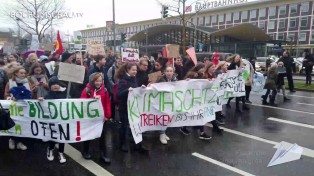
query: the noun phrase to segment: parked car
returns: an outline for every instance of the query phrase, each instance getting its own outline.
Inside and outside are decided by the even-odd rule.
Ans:
[[[266,71],[266,62],[268,58],[270,59],[271,63],[275,62],[276,61],[272,58],[266,57],[257,57],[256,60],[255,65],[256,71]]]

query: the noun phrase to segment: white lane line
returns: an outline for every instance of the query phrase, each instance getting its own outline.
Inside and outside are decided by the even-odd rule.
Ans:
[[[82,156],[80,152],[70,145],[68,144],[66,144],[65,147],[65,153],[78,163],[88,170],[92,173],[98,176],[98,175],[105,176],[113,176],[112,174],[96,163],[94,161],[90,160],[85,160]]]
[[[274,148],[278,148],[279,144],[279,142],[277,142],[266,139],[256,136],[244,133],[234,130],[223,127],[219,127],[222,129],[227,132],[244,137],[255,140],[266,143],[274,145]],[[303,151],[302,155],[314,158],[314,150],[303,147],[304,150]],[[291,143],[285,142],[288,146],[288,144],[291,145]],[[212,127],[211,125],[207,124],[205,125],[211,127]]]
[[[270,118],[266,118],[269,120],[278,122],[283,123],[284,123],[297,126],[303,127],[307,128],[314,129],[314,126],[302,123],[300,123],[292,121],[285,120],[272,117],[268,117]]]
[[[241,175],[248,176],[254,176],[254,175],[244,171],[228,165],[226,164],[213,159],[198,153],[194,152],[193,154],[192,152],[192,155],[199,158],[209,162],[213,164],[217,165],[224,168],[239,174]]]
[[[310,104],[302,103],[297,103],[297,104],[310,106],[314,106],[314,104]]]
[[[270,106],[263,105],[257,104],[250,104],[254,106],[264,107],[268,108],[281,110],[294,112],[306,114],[314,115],[314,113],[312,112],[308,112],[296,110],[283,108]]]

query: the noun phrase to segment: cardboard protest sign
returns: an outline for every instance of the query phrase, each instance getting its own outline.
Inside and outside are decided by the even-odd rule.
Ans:
[[[121,48],[122,60],[122,62],[139,62],[139,51],[138,49],[128,48]]]
[[[88,44],[87,47],[87,52],[91,55],[104,55],[105,51],[104,48],[104,44]]]
[[[131,129],[136,144],[142,140],[142,133],[146,131],[164,130],[168,127],[193,126],[202,125],[215,119],[215,112],[219,111],[223,108],[221,106],[226,103],[230,97],[237,97],[245,95],[245,90],[242,72],[239,70],[232,70],[214,81],[211,82],[205,79],[201,80],[195,80],[171,82],[160,83],[152,84],[151,87],[145,88],[137,88],[130,92],[128,98],[128,116]]]
[[[84,80],[85,74],[85,68],[86,67],[73,64],[69,64],[60,62],[59,64],[58,77],[60,80],[72,82],[78,83],[82,84]]]
[[[176,58],[181,56],[180,55],[179,51],[180,47],[179,45],[171,44],[167,44],[166,46],[167,56],[165,56],[169,58],[172,57]]]
[[[156,72],[148,74],[150,84],[151,83],[155,83],[162,74],[161,71],[157,71],[159,72]]]
[[[16,125],[12,129],[0,131],[0,136],[9,136],[33,138],[41,139],[63,143],[72,143],[95,139],[100,137],[103,127],[104,112],[100,100],[90,99],[60,99],[56,100],[45,100],[41,102],[37,100],[26,100],[17,102],[0,100],[0,102],[4,108],[10,110],[10,114]]]

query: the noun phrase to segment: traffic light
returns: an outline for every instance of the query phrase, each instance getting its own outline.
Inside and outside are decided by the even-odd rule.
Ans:
[[[121,33],[121,39],[122,43],[126,42],[126,33]]]
[[[162,6],[162,18],[164,19],[168,17],[168,7],[166,6]]]

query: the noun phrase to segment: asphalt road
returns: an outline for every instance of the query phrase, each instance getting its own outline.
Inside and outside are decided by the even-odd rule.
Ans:
[[[234,175],[256,175],[267,176],[271,175],[308,176],[313,175],[314,157],[314,94],[307,92],[296,92],[288,97],[292,100],[284,103],[280,94],[277,98],[278,107],[270,107],[261,105],[260,95],[252,95],[250,109],[243,114],[235,113],[233,102],[231,109],[223,109],[226,116],[226,123],[223,127],[225,131],[220,135],[212,132],[210,125],[205,129],[207,133],[213,136],[213,140],[205,141],[198,139],[199,131],[189,128],[192,134],[188,136],[181,135],[178,128],[167,129],[167,134],[171,139],[167,145],[162,145],[159,140],[158,132],[147,133],[144,139],[146,147],[151,150],[147,153],[140,153],[133,150],[129,153],[123,153],[117,149],[119,124],[109,124],[110,131],[107,135],[108,148],[112,161],[111,165],[102,164],[99,160],[98,140],[91,142],[92,161],[85,161],[80,154],[81,144],[66,145],[67,163],[62,165],[58,163],[57,157],[52,163],[46,159],[46,150],[47,144],[39,140],[28,140],[29,151],[9,151],[6,137],[0,137],[0,175],[27,175],[31,176],[40,175],[67,176],[71,175],[80,176],[99,175],[136,176],[158,176],[179,175],[200,176],[219,175],[223,176]],[[271,167],[267,166],[275,152],[277,146],[282,140],[292,144],[296,143],[304,148],[303,154],[300,160],[295,161]]]

